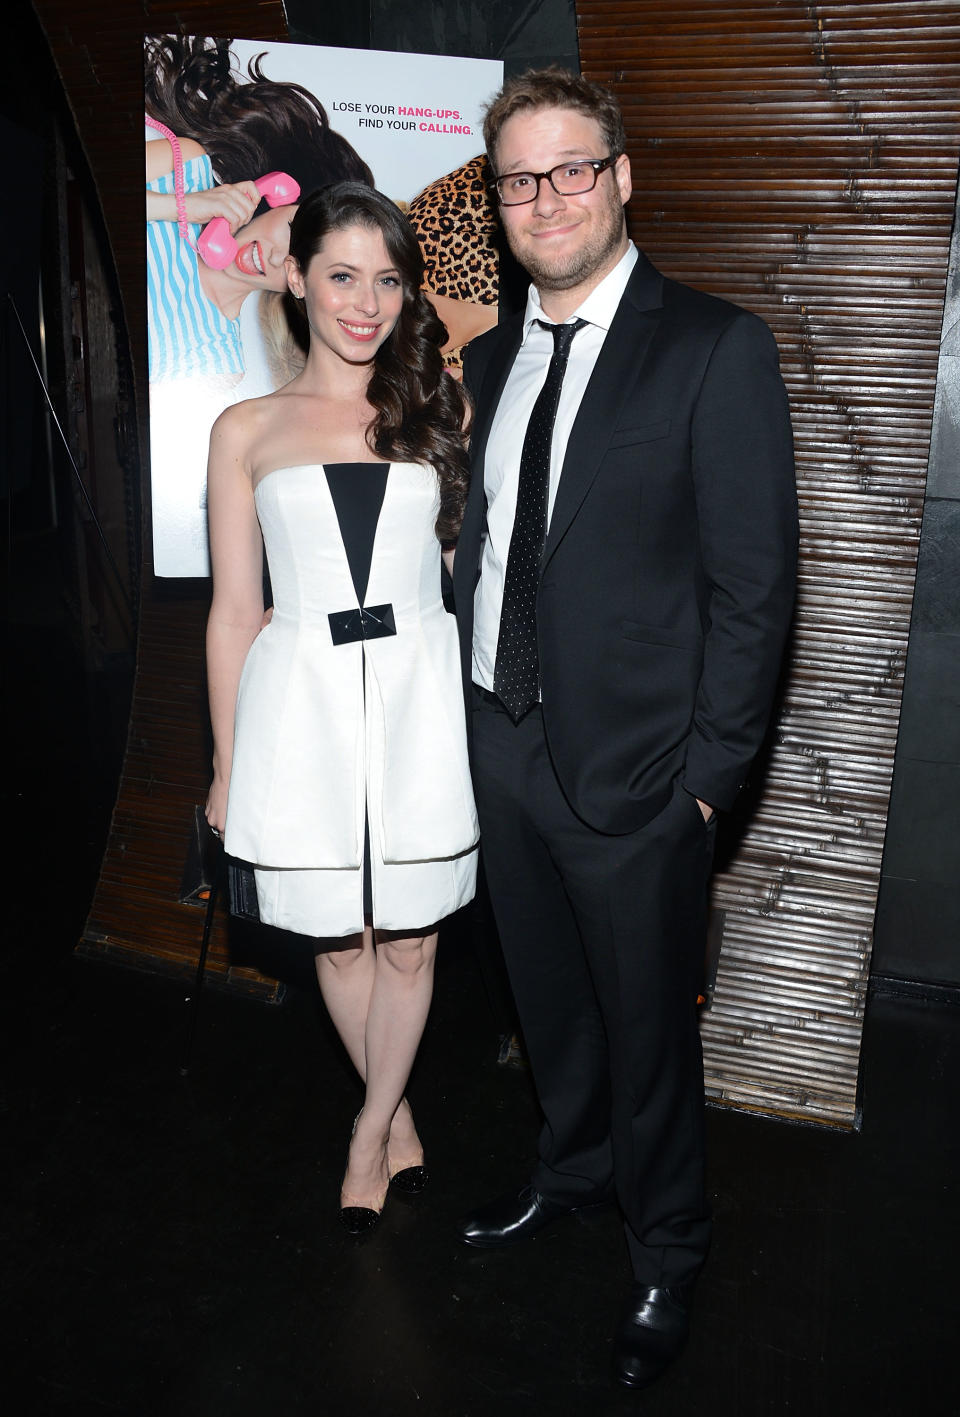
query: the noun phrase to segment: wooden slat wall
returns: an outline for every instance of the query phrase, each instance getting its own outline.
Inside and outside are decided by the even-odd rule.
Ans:
[[[843,1125],[855,1120],[859,1044],[910,616],[960,146],[960,8],[950,0],[816,4],[697,0],[578,0],[582,71],[615,90],[625,111],[635,188],[630,214],[632,235],[664,272],[758,311],[777,333],[796,437],[802,540],[799,601],[782,706],[759,799],[736,853],[716,879],[714,902],[724,921],[717,987],[702,1028],[709,1095],[724,1103]]]

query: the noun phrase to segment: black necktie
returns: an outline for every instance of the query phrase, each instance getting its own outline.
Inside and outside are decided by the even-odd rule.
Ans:
[[[536,634],[536,601],[541,559],[546,536],[552,434],[572,338],[586,322],[579,320],[560,325],[537,322],[553,334],[554,348],[546,378],[532,410],[521,450],[516,512],[508,554],[494,674],[494,692],[516,724],[539,698],[540,684]]]

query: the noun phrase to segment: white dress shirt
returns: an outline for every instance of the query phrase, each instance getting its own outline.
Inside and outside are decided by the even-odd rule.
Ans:
[[[552,333],[535,322],[546,319],[537,290],[531,284],[525,311],[521,344],[493,420],[485,454],[484,488],[487,505],[487,529],[481,559],[481,572],[475,595],[473,655],[473,681],[492,692],[506,567],[515,516],[523,438],[535,402],[544,383],[554,348]],[[588,322],[573,338],[553,430],[548,501],[548,530],[570,432],[600,351],[638,256],[637,248],[631,243],[622,258],[565,323],[580,319]]]

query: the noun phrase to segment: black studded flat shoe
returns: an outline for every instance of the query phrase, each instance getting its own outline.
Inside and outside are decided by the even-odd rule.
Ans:
[[[341,1223],[350,1235],[359,1237],[370,1233],[378,1226],[382,1212],[369,1207],[357,1205],[342,1205],[339,1212]]]
[[[379,1223],[388,1188],[379,1196],[379,1206],[371,1206],[363,1202],[360,1198],[341,1189],[339,1215],[342,1224],[349,1234],[360,1237],[371,1233]],[[356,1133],[358,1123],[363,1109],[354,1120],[350,1138]]]
[[[425,1188],[429,1180],[429,1172],[424,1164],[405,1166],[390,1176],[389,1185],[391,1190],[406,1195],[419,1195]]]

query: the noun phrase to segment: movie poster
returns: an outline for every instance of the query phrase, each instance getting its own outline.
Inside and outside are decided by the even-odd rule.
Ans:
[[[268,393],[295,375],[301,355],[292,340],[284,311],[286,236],[297,187],[304,193],[341,178],[372,182],[407,212],[418,233],[427,266],[425,285],[449,331],[448,360],[455,368],[460,347],[497,321],[496,217],[484,182],[481,108],[502,83],[502,63],[494,61],[244,41],[161,37],[146,40],[147,274],[151,469],[154,567],[160,577],[192,577],[209,575],[205,505],[206,461],[210,427],[227,404]],[[263,178],[270,172],[281,176],[260,186],[265,198],[252,216],[237,226],[235,184]]]

